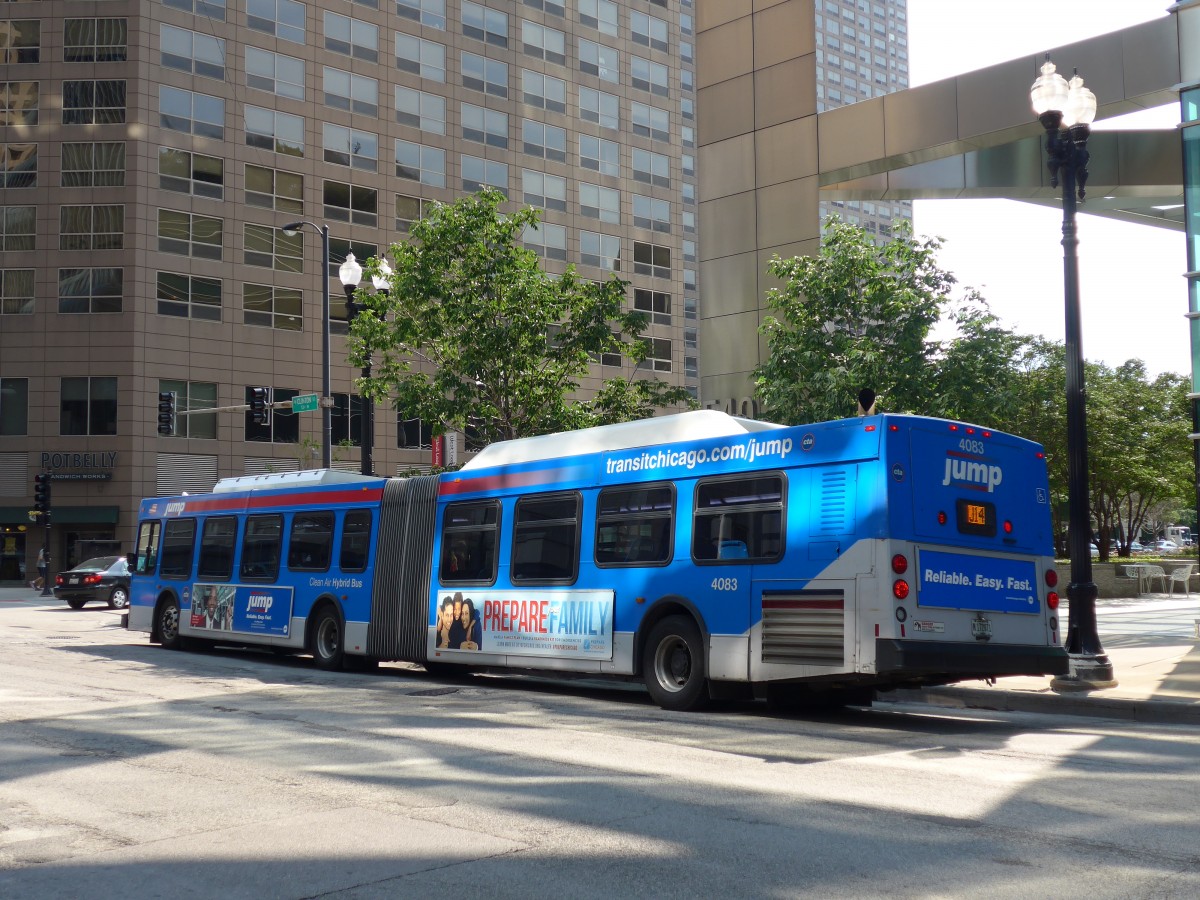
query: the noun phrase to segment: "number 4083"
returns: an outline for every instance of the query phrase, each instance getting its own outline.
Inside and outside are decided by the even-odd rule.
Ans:
[[[716,591],[735,591],[738,587],[738,580],[735,578],[714,578],[710,587]]]

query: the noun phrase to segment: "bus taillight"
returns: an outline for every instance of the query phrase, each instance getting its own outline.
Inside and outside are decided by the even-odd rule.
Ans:
[[[909,584],[904,579],[897,579],[893,585],[893,594],[896,599],[903,600],[908,597],[910,590]]]
[[[1046,601],[1047,607],[1052,610],[1059,608],[1059,596],[1055,591],[1051,591],[1047,594]]]
[[[1047,569],[1045,575],[1045,581],[1047,585],[1052,588],[1056,586],[1058,581],[1058,576],[1056,570],[1052,569]]]
[[[948,519],[947,514],[943,511],[938,511],[937,518],[938,524],[943,526],[947,523]]]
[[[896,574],[903,574],[907,571],[908,565],[908,560],[903,554],[897,554],[892,557],[891,565],[893,572]]]
[[[1002,527],[1005,534],[1011,534],[1013,530],[1013,526],[1011,521],[1005,520]]]

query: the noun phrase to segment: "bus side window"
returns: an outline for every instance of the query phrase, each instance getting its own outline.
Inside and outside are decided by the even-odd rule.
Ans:
[[[136,546],[134,574],[153,574],[157,565],[160,523],[157,519],[140,523]]]
[[[471,583],[476,584],[492,583],[496,576],[497,555],[496,551],[499,523],[499,503],[495,501],[449,503],[443,515],[441,542],[441,554],[438,579],[443,584]]]
[[[232,516],[210,517],[203,525],[199,558],[197,566],[197,578],[210,581],[227,581],[232,577],[237,529],[237,518]]]
[[[248,517],[243,538],[240,577],[247,580],[274,581],[278,575],[281,553],[282,531],[282,517],[278,515],[259,515]]]
[[[318,512],[314,513],[297,513],[293,518],[290,531],[287,564],[289,570],[328,571],[331,562],[334,516],[332,512]]]
[[[671,542],[675,500],[673,486],[668,484],[602,489],[598,500],[595,559],[598,565],[656,565],[668,562],[672,554]]]
[[[777,472],[751,476],[706,479],[697,483],[693,528],[692,556],[698,562],[771,562],[782,558],[784,541],[782,531],[785,485],[784,477]]]
[[[345,514],[339,558],[339,568],[344,572],[362,572],[366,570],[369,556],[370,540],[372,524],[372,514],[370,510],[350,510]]]
[[[196,528],[196,520],[190,519],[169,519],[164,528],[160,574],[163,578],[178,579],[187,579],[191,577]]]
[[[523,497],[516,503],[511,568],[512,582],[532,581],[571,584],[577,577],[580,536],[580,496],[576,493]]]

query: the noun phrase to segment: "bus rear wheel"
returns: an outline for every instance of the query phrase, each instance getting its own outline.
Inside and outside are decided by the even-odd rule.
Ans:
[[[697,710],[706,705],[708,699],[703,642],[699,628],[690,617],[679,615],[665,618],[652,628],[643,649],[642,665],[643,679],[652,698],[664,709],[679,711]]]
[[[329,671],[341,670],[344,658],[343,631],[340,617],[334,608],[327,606],[318,613],[313,627],[311,651],[318,668]]]

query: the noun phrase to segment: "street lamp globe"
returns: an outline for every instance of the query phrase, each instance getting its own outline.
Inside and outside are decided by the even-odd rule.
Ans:
[[[1097,101],[1093,92],[1084,86],[1083,79],[1076,74],[1070,79],[1066,105],[1063,111],[1064,115],[1063,124],[1068,127],[1076,125],[1091,125],[1095,118],[1097,109]]]
[[[1068,83],[1056,70],[1056,65],[1047,57],[1041,68],[1041,74],[1032,85],[1030,95],[1033,110],[1039,117],[1050,111],[1062,112],[1066,106],[1069,89]]]
[[[356,288],[361,280],[363,268],[358,263],[352,252],[347,255],[345,260],[339,268],[339,278],[344,288]]]
[[[385,292],[389,291],[391,286],[391,278],[394,273],[387,261],[384,258],[379,264],[377,273],[371,276],[372,283],[376,291]]]

